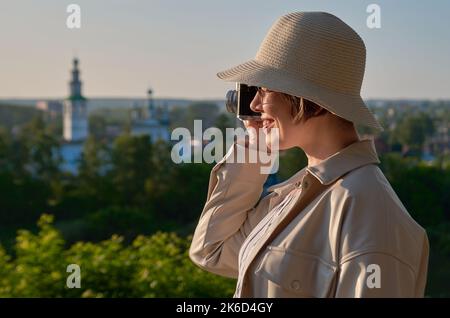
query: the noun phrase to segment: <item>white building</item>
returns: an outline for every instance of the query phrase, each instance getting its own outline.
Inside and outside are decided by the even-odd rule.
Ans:
[[[79,61],[76,57],[73,61],[73,66],[69,88],[69,97],[63,103],[63,136],[64,142],[61,147],[61,154],[63,161],[61,168],[64,171],[72,172],[74,174],[78,173],[78,167],[81,157],[82,159],[83,146],[89,134],[88,123],[87,100],[82,94],[82,83],[80,79],[80,72],[78,66]],[[134,135],[150,135],[152,143],[159,140],[170,141],[169,122],[169,116],[167,104],[162,107],[155,108],[152,97],[152,91],[149,89],[146,103],[146,107],[134,107],[132,113],[132,120],[131,133]],[[113,135],[118,135],[117,130]]]
[[[159,140],[170,141],[169,122],[169,117],[167,104],[163,107],[156,109],[153,102],[152,94],[153,92],[149,88],[147,98],[147,109],[140,109],[135,106],[132,111],[132,124],[131,131],[132,135],[149,135],[153,143]]]
[[[73,61],[72,77],[70,83],[70,93],[69,98],[64,101],[63,120],[63,136],[65,141],[74,142],[84,141],[88,136],[88,124],[87,103],[86,99],[82,95],[82,84],[80,80],[80,73],[78,67],[78,60],[76,57]]]
[[[73,58],[73,68],[71,72],[71,79],[69,83],[69,96],[63,103],[63,136],[64,142],[61,147],[61,154],[63,161],[61,169],[76,174],[78,169],[78,165],[82,155],[84,141],[88,138],[88,124],[87,101],[82,94],[82,84],[80,78],[80,72],[78,68],[78,58]]]

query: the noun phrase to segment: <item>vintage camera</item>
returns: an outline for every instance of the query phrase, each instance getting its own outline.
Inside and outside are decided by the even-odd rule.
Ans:
[[[262,114],[255,112],[250,109],[250,105],[258,91],[258,87],[254,86],[250,86],[240,83],[236,83],[236,90],[231,90],[227,92],[226,97],[226,107],[229,113],[236,113],[237,117],[241,120],[253,119],[259,119]]]

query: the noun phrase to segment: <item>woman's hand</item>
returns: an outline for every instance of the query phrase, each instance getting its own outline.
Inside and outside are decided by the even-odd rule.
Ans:
[[[246,141],[246,147],[249,147],[254,149],[258,149],[258,141],[259,129],[262,129],[263,125],[262,120],[256,119],[254,120],[244,120],[243,122],[248,132],[249,137]]]

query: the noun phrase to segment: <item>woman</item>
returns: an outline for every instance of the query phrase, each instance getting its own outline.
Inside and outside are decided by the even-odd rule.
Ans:
[[[261,113],[261,121],[245,122],[247,128],[263,128],[269,149],[273,140],[273,129],[279,131],[279,149],[298,147],[305,151],[309,165],[283,183],[270,187],[269,194],[261,199],[262,188],[267,176],[260,173],[261,163],[229,163],[226,159],[234,156],[239,147],[249,152],[258,141],[254,134],[246,146],[236,143],[221,162],[212,169],[207,200],[194,235],[189,256],[199,266],[213,273],[238,279],[235,297],[423,297],[426,280],[428,257],[428,241],[425,231],[411,218],[377,165],[379,161],[372,139],[360,140],[354,125],[359,124],[383,130],[359,96],[365,65],[365,47],[362,40],[353,29],[331,14],[319,12],[298,12],[283,16],[274,24],[263,41],[255,59],[218,74],[221,79],[261,87],[250,105],[253,110]]]

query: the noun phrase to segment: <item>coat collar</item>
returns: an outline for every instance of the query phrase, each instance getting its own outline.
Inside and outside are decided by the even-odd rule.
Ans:
[[[355,169],[368,164],[379,164],[380,162],[376,150],[373,139],[364,139],[351,144],[325,159],[318,164],[313,166],[308,166],[303,168],[286,181],[272,186],[268,188],[269,192],[273,191],[279,193],[279,194],[290,189],[303,179],[306,174],[309,173],[319,180],[322,185],[327,185],[332,183],[345,174]]]

